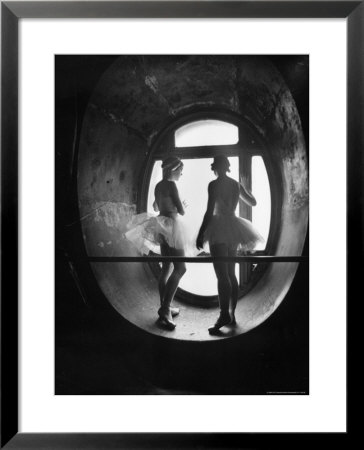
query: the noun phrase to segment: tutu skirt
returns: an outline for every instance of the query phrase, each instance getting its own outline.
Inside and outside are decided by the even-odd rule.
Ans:
[[[133,216],[132,220],[127,224],[128,231],[125,233],[125,237],[143,254],[147,254],[151,251],[160,255],[160,245],[166,243],[170,247],[190,253],[192,246],[192,242],[188,235],[186,227],[180,215],[174,217],[158,216],[148,213],[142,213],[137,215]]]
[[[253,251],[259,243],[264,243],[265,241],[249,220],[232,215],[214,215],[211,220],[206,229],[203,237],[204,243],[208,243],[210,247],[216,244],[225,244],[229,246],[236,246],[239,252]]]

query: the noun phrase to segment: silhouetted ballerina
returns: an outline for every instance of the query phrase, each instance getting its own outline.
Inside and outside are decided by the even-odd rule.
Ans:
[[[249,220],[235,216],[235,211],[240,197],[244,202],[251,206],[256,206],[256,199],[244,186],[242,178],[239,183],[228,176],[230,164],[228,158],[224,156],[216,156],[210,167],[218,178],[208,184],[208,204],[196,242],[196,247],[201,250],[205,243],[209,244],[211,256],[236,256],[238,251],[242,252],[253,251],[258,243],[265,241]],[[208,329],[212,335],[225,325],[236,324],[235,313],[238,297],[238,283],[235,273],[235,262],[214,262],[213,264],[218,284],[218,291],[220,314],[214,326]]]
[[[176,184],[182,174],[183,164],[179,157],[172,156],[167,158],[162,162],[163,178],[156,186],[154,191],[155,199],[153,205],[154,210],[159,213],[158,217],[147,213],[136,215],[128,225],[129,231],[124,235],[143,253],[148,254],[150,250],[163,256],[184,256],[188,238],[184,224],[180,219],[185,213],[186,202],[181,202]],[[185,262],[167,262],[163,261],[158,283],[160,299],[160,306],[158,313],[160,323],[171,331],[177,326],[171,317],[179,314],[179,309],[171,306],[179,283],[186,270]]]

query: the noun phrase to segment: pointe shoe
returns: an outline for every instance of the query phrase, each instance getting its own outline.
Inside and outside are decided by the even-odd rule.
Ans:
[[[225,313],[227,314],[220,314],[220,315],[213,327],[208,328],[209,333],[212,334],[213,334],[219,331],[220,328],[231,323],[231,318],[229,313]]]
[[[176,325],[170,317],[170,308],[166,309],[164,308],[160,308],[158,311],[159,318],[159,322],[164,325],[167,329],[171,331],[175,329]]]
[[[173,317],[177,316],[180,312],[180,309],[176,307],[170,307],[170,309],[172,317]]]

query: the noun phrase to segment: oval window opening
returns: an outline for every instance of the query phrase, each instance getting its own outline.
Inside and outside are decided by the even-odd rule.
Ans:
[[[216,341],[217,337],[211,338],[204,324],[212,325],[216,319],[218,304],[215,294],[217,287],[212,263],[194,261],[189,267],[176,294],[176,306],[182,308],[176,332],[170,333],[158,326],[157,317],[160,301],[157,278],[159,274],[158,258],[140,258],[140,253],[125,237],[132,216],[150,210],[155,186],[161,179],[160,161],[174,154],[185,161],[185,171],[177,186],[182,196],[190,203],[185,214],[193,216],[193,203],[184,192],[183,183],[188,182],[195,191],[207,196],[208,178],[215,179],[209,165],[213,157],[226,155],[233,165],[238,161],[234,179],[241,179],[257,199],[257,206],[251,208],[248,203],[239,202],[239,216],[251,220],[266,239],[265,248],[256,251],[257,256],[294,256],[292,263],[264,262],[258,258],[239,264],[239,300],[237,306],[238,327],[222,329],[222,338],[237,337],[255,328],[273,314],[288,293],[298,269],[302,271],[291,297],[293,301],[302,281],[309,275],[300,257],[303,251],[308,252],[308,246],[304,248],[308,224],[308,161],[299,113],[283,77],[274,68],[270,59],[264,62],[264,57],[222,58],[220,62],[244,72],[244,81],[241,76],[231,92],[238,101],[234,109],[223,97],[225,80],[221,80],[222,92],[211,93],[211,103],[204,94],[206,59],[173,58],[160,65],[158,81],[166,75],[163,94],[171,100],[177,84],[182,89],[171,107],[155,109],[161,98],[144,76],[135,77],[135,72],[150,75],[159,71],[160,56],[132,57],[127,62],[124,56],[119,58],[102,74],[85,108],[78,138],[78,154],[75,163],[79,220],[75,222],[76,236],[84,238],[82,244],[75,252],[76,256],[85,254],[89,260],[81,270],[90,280],[90,287],[97,287],[95,297],[105,298],[124,319],[148,334],[180,341]],[[180,83],[181,63],[185,69],[190,64],[201,82],[195,91],[188,83]],[[285,105],[276,114],[261,120],[262,102]],[[195,187],[196,180],[189,172],[190,162],[198,172],[198,177],[207,175],[202,187]],[[130,118],[128,125],[116,120],[105,120],[105,108],[118,116]],[[198,200],[200,217],[195,223],[197,230],[206,207],[206,198]],[[211,275],[198,275],[190,281],[187,277],[206,268]],[[115,89],[121,78],[132,83],[124,83],[127,89]],[[222,128],[231,130],[227,137],[220,132]],[[213,134],[211,124],[217,124],[217,133]],[[128,110],[131,95],[135,101]],[[258,90],[262,95],[256,98],[255,94]],[[201,64],[201,72],[195,70]],[[216,64],[220,64],[219,55]]]
[[[238,127],[230,123],[217,120],[201,120],[199,121],[191,122],[179,128],[175,133],[175,147],[191,147],[225,145],[234,145],[238,143],[239,139],[239,132]]]

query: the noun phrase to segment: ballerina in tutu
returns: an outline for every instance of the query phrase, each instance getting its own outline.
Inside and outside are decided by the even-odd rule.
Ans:
[[[227,175],[230,165],[229,160],[224,156],[216,156],[210,168],[215,172],[217,179],[211,182],[208,187],[208,205],[196,242],[197,249],[202,249],[205,243],[209,244],[211,256],[236,256],[238,252],[253,251],[257,244],[265,241],[255,229],[250,221],[236,216],[235,211],[240,198],[250,206],[256,206],[256,201],[252,194],[247,191],[242,183],[238,183]],[[215,262],[213,264],[218,283],[218,291],[220,310],[220,314],[214,326],[209,329],[210,334],[214,334],[223,326],[229,324],[236,324],[235,312],[238,296],[238,283],[235,273],[235,262]]]
[[[172,156],[165,159],[162,164],[163,178],[156,186],[154,191],[155,199],[153,205],[154,211],[159,212],[158,216],[147,213],[136,215],[128,225],[129,230],[124,236],[142,252],[148,254],[150,250],[163,256],[184,256],[188,239],[185,227],[181,219],[185,212],[186,202],[181,202],[176,184],[182,174],[183,162],[177,157]],[[159,320],[167,329],[172,330],[177,326],[171,317],[179,314],[179,309],[171,306],[176,291],[179,283],[186,270],[185,262],[163,262],[158,284],[161,305],[158,311]],[[170,271],[173,263],[173,272]]]

